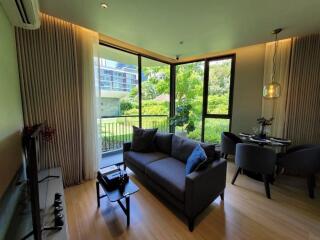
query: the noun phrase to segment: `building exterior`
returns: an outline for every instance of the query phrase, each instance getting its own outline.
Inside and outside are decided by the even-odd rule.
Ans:
[[[136,66],[132,65],[124,64],[118,62],[100,58],[99,66],[100,70],[99,74],[100,82],[101,106],[101,116],[120,116],[120,100],[128,95],[131,90],[138,85],[138,72]]]

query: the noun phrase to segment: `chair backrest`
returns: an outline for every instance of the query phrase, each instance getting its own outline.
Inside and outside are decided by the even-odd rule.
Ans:
[[[320,145],[308,145],[311,147],[305,148],[298,148],[294,151],[289,151],[286,155],[279,159],[279,165],[287,169],[294,170],[292,171],[297,171],[299,174],[306,175],[314,174],[320,171]]]
[[[221,137],[221,152],[227,154],[232,154],[234,155],[236,151],[236,144],[238,143],[242,143],[242,141],[239,137],[234,134],[230,132],[222,132]]]
[[[300,145],[296,145],[291,147],[287,149],[286,153],[289,153],[305,149],[319,147],[319,145],[313,144],[304,144]]]
[[[272,174],[274,170],[274,168],[276,161],[276,154],[273,150],[259,146],[250,144],[242,143],[238,143],[236,146],[236,150],[235,161],[237,166],[247,170],[256,172],[264,174]]]

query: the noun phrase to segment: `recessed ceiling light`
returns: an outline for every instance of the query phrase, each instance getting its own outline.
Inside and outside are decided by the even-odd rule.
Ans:
[[[108,6],[106,2],[102,2],[101,5],[101,7],[105,9],[109,7]]]

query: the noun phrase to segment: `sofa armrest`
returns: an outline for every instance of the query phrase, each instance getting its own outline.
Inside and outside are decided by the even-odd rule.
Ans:
[[[123,144],[123,152],[125,152],[130,151],[131,147],[131,142],[126,142],[124,143]]]
[[[220,159],[215,161],[211,164],[205,169],[201,171],[195,171],[186,176],[185,211],[188,218],[194,218],[198,214],[205,208],[218,196],[223,193],[226,185],[226,169],[227,165],[226,160]]]

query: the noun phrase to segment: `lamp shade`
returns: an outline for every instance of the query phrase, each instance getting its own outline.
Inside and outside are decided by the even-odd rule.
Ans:
[[[272,82],[264,86],[263,91],[263,95],[264,97],[269,99],[276,98],[280,97],[280,84],[279,84],[275,82]]]

